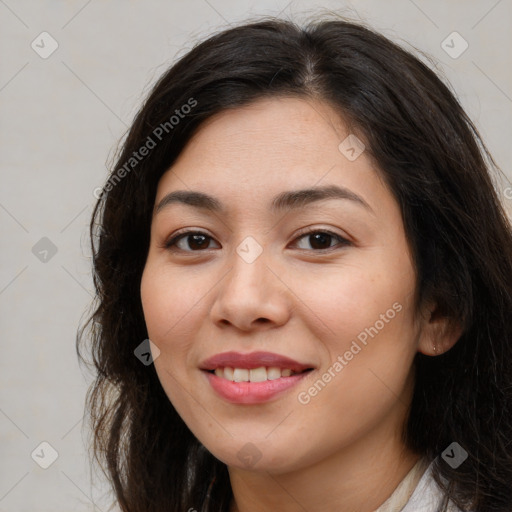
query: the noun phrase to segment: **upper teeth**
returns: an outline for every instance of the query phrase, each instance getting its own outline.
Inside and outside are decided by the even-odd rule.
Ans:
[[[283,369],[276,367],[262,367],[251,369],[237,368],[226,367],[215,369],[215,375],[228,380],[236,382],[262,382],[268,380],[274,380],[283,377],[290,377],[294,372],[290,369]]]

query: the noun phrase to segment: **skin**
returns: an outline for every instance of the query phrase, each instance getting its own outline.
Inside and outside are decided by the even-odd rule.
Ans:
[[[172,203],[153,216],[150,248],[141,283],[141,296],[149,337],[161,352],[154,365],[166,394],[190,429],[212,454],[228,466],[234,497],[231,510],[242,512],[279,511],[372,512],[384,502],[420,457],[405,447],[400,438],[414,387],[413,358],[418,351],[435,356],[449,349],[459,337],[456,331],[449,331],[431,303],[419,312],[414,307],[416,274],[399,207],[366,151],[352,162],[337,147],[350,133],[340,118],[325,102],[295,98],[262,99],[248,106],[217,114],[205,123],[159,182],[155,206],[170,192],[177,190],[202,191],[214,196],[226,206],[226,214],[212,213],[181,203]],[[262,350],[281,354],[316,367],[296,387],[263,404],[231,404],[215,393],[198,366],[209,356],[231,350],[245,353]],[[369,208],[349,199],[317,200],[299,209],[273,214],[268,206],[275,195],[285,191],[332,184],[345,187],[365,201]],[[356,338],[396,304],[402,309],[375,334],[333,378],[333,363],[349,349]],[[203,231],[208,237],[200,249],[191,237],[181,239],[173,252],[163,245],[182,228]],[[250,264],[235,249],[250,235],[262,247],[262,253]],[[306,405],[297,399],[331,368],[331,379]],[[300,232],[305,228],[317,232],[332,231],[349,242],[342,244],[334,236],[315,246],[315,240]],[[258,461],[249,463],[237,456],[247,442],[253,445]]]

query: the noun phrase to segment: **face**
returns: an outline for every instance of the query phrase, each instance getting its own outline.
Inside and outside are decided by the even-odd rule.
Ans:
[[[414,312],[415,272],[398,205],[366,152],[361,151],[338,115],[325,103],[295,98],[264,99],[245,107],[219,114],[206,122],[159,182],[151,231],[151,243],[141,283],[141,297],[149,337],[160,352],[153,364],[169,400],[197,438],[219,459],[230,466],[275,472],[292,471],[369,442],[384,442],[402,426],[414,381],[412,366],[422,328]],[[192,191],[210,196],[188,196]],[[311,191],[292,195],[303,188]]]

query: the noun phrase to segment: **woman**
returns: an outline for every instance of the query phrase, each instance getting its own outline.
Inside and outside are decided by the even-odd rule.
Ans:
[[[160,78],[135,119],[116,164],[100,196],[91,222],[97,306],[89,322],[97,377],[88,397],[97,460],[104,465],[122,511],[384,511],[455,510],[506,512],[512,510],[512,231],[488,173],[495,166],[472,124],[451,92],[420,60],[367,27],[337,19],[319,20],[303,28],[283,20],[264,19],[223,31],[195,47]]]

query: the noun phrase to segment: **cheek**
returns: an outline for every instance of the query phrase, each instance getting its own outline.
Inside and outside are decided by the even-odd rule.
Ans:
[[[150,339],[156,343],[162,351],[165,347],[159,346],[167,344],[172,339],[183,339],[183,331],[189,331],[191,325],[199,325],[197,318],[201,299],[205,292],[203,287],[197,286],[192,282],[182,279],[176,269],[171,270],[164,267],[160,268],[156,266],[146,266],[141,281],[141,298],[146,325]]]
[[[300,402],[329,410],[335,424],[349,410],[357,421],[347,429],[356,432],[357,423],[366,417],[369,422],[383,414],[404,391],[417,347],[417,331],[414,321],[414,306],[413,302],[415,281],[413,267],[407,256],[380,253],[374,258],[347,263],[332,273],[332,278],[320,280],[316,277],[302,280],[300,290],[310,311],[307,316],[313,319],[309,326],[319,326],[315,336],[321,341],[327,356],[318,380],[301,389]],[[347,417],[342,421],[351,423]]]
[[[332,359],[349,348],[352,340],[358,339],[363,342],[374,334],[384,332],[391,338],[397,337],[408,343],[411,333],[398,336],[398,332],[409,331],[412,327],[412,302],[414,287],[414,275],[410,261],[406,258],[391,258],[381,253],[375,257],[351,261],[345,260],[341,266],[332,266],[329,271],[311,274],[305,273],[299,278],[294,280],[294,292],[300,299],[303,318],[308,318],[309,329],[315,329],[317,338],[323,341]]]
[[[338,278],[327,282],[315,306],[324,323],[332,331],[323,340],[329,353],[329,362],[327,368],[323,368],[325,379],[329,382],[324,389],[321,382],[315,389],[307,388],[304,400],[316,401],[317,406],[332,407],[332,414],[336,417],[343,416],[345,410],[354,411],[356,419],[368,416],[368,407],[375,412],[376,417],[404,391],[417,347],[417,331],[414,321],[414,273],[410,261],[405,258],[387,258],[383,255],[369,264],[367,259],[363,268],[354,265],[345,272],[340,272]]]
[[[175,269],[171,272],[163,266],[153,265],[150,261],[144,270],[141,282],[141,300],[149,339],[159,348],[160,354],[154,361],[155,369],[162,386],[170,401],[182,416],[186,416],[190,406],[183,390],[187,388],[187,358],[192,346],[190,332],[191,326],[201,325],[197,317],[199,308],[194,306],[198,304],[201,297],[200,290],[197,286],[188,286],[184,283]]]
[[[187,373],[190,369],[190,355],[193,350],[194,331],[198,329],[202,324],[200,317],[201,298],[205,292],[201,287],[186,284],[175,269],[171,272],[166,267],[146,266],[141,281],[141,297],[144,315],[149,338],[160,350],[159,356],[154,360],[155,369],[162,385],[167,395],[177,410],[182,410],[185,405],[183,389],[189,387],[186,383],[188,378]]]

